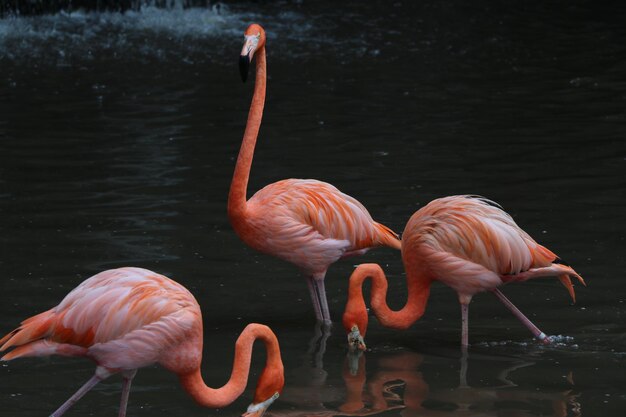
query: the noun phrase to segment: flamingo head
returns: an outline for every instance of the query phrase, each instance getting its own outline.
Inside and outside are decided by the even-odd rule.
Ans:
[[[244,44],[240,55],[239,62],[240,73],[243,83],[247,80],[250,64],[256,51],[264,47],[266,38],[264,29],[259,24],[251,24],[244,33]]]
[[[267,366],[263,371],[258,381],[253,401],[249,406],[246,412],[241,417],[261,417],[269,407],[281,394],[284,386],[284,370],[281,363],[280,365],[271,367]]]
[[[365,351],[366,347],[364,340],[368,325],[368,315],[366,307],[362,297],[355,297],[350,294],[342,319],[342,323],[347,335],[349,351]]]
[[[349,303],[346,309],[342,320],[344,328],[347,334],[348,346],[350,352],[361,351],[366,351],[366,346],[364,342],[364,338],[368,323],[368,319],[367,312],[363,305],[363,312],[358,308],[358,313],[348,307],[352,307]]]
[[[363,336],[360,331],[358,325],[353,325],[348,332],[347,336],[348,342],[348,347],[350,352],[361,351],[365,351],[366,347]]]

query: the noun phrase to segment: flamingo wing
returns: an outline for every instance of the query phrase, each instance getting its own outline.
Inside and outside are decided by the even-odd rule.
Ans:
[[[410,219],[404,234],[419,236],[419,241],[439,252],[448,253],[462,259],[476,263],[499,275],[516,274],[537,267],[550,266],[557,256],[546,248],[538,244],[514,222],[512,218],[495,203],[483,198],[463,195],[436,199],[420,210]]]
[[[121,268],[102,272],[86,280],[68,294],[58,306],[24,321],[20,327],[3,338],[1,351],[16,345],[18,347],[5,356],[5,360],[23,356],[39,356],[53,354],[82,354],[96,359],[101,365],[113,368],[134,369],[155,362],[162,350],[183,339],[186,332],[193,326],[193,316],[200,314],[197,302],[185,288],[163,276],[141,268]]]
[[[349,242],[349,249],[359,249],[386,244],[394,245],[399,243],[397,235],[388,228],[374,221],[368,211],[359,201],[348,195],[343,193],[330,184],[315,180],[287,179],[269,185],[258,192],[248,201],[258,208],[263,207],[281,216],[288,217],[294,224],[298,224],[319,235],[323,238]]]
[[[490,200],[478,196],[462,195],[442,198],[433,201],[415,213],[408,223],[404,233],[405,243],[426,252],[433,264],[438,265],[439,274],[443,275],[447,272],[454,271],[461,275],[480,277],[484,281],[482,289],[498,286],[498,283],[544,276],[557,275],[573,297],[573,289],[568,274],[583,279],[570,268],[554,267],[561,261],[554,253],[539,244],[516,224],[511,216]],[[465,294],[470,290],[465,287]]]
[[[400,249],[400,242],[396,234],[385,226],[374,221],[364,206],[355,199],[341,192],[330,184],[315,180],[287,179],[269,185],[258,191],[248,202],[248,208],[253,229],[257,229],[256,238],[250,244],[257,249],[292,262],[310,271],[321,272],[341,257],[364,252],[371,247],[385,245]]]

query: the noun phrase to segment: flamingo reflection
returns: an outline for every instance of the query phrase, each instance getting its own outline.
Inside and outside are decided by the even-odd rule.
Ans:
[[[331,385],[326,386],[320,402],[313,408],[309,402],[304,412],[298,403],[298,411],[286,412],[274,412],[274,416],[292,417],[371,416],[385,412],[404,417],[502,417],[531,417],[539,414],[552,417],[581,417],[581,407],[574,392],[570,390],[555,392],[544,392],[521,388],[514,383],[514,372],[522,368],[535,365],[530,362],[509,363],[505,369],[494,367],[493,377],[498,381],[490,386],[473,387],[467,383],[468,355],[462,355],[460,360],[459,383],[452,387],[440,385],[445,370],[438,369],[431,383],[436,389],[428,385],[428,368],[424,369],[424,356],[415,352],[402,351],[397,353],[368,355],[373,372],[367,372],[365,355],[361,352],[351,352],[345,360],[341,374],[345,387],[345,394]],[[294,386],[289,387],[289,398],[294,399]],[[573,385],[571,373],[567,381]]]

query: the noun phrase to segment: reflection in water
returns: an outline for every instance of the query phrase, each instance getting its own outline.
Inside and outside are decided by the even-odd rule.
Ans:
[[[361,351],[357,353],[349,353],[343,368],[343,375],[347,390],[346,402],[338,408],[341,412],[352,415],[364,415],[402,408],[401,415],[408,416],[417,410],[421,410],[421,399],[425,398],[428,392],[428,386],[424,381],[422,374],[418,369],[424,359],[422,355],[403,352],[379,360],[377,365],[378,371],[372,376],[366,379],[365,358]],[[358,361],[358,369],[355,373],[353,365],[354,360]]]
[[[534,366],[532,362],[516,361],[503,368],[499,363],[491,360],[488,368],[492,378],[499,382],[491,385],[475,387],[467,384],[468,356],[462,353],[458,386],[441,386],[439,379],[440,369],[429,375],[433,376],[432,387],[428,382],[429,374],[424,369],[425,355],[413,352],[404,351],[391,354],[376,355],[371,367],[376,370],[368,374],[366,367],[366,355],[361,352],[350,352],[345,359],[341,375],[345,388],[345,396],[339,398],[326,387],[319,386],[316,391],[307,386],[305,392],[318,398],[316,406],[309,404],[308,411],[286,414],[304,416],[365,416],[388,412],[396,413],[403,417],[430,416],[434,417],[453,416],[499,416],[503,415],[516,417],[540,415],[557,417],[582,416],[578,395],[569,390],[549,393],[526,389],[517,386],[512,374],[519,369]],[[299,400],[298,389],[287,386],[284,398]],[[573,378],[570,371],[567,380],[573,386]],[[276,416],[282,416],[286,413],[276,411]]]
[[[491,340],[489,335],[506,333],[506,339],[473,346],[467,381],[472,388],[503,384],[488,382],[504,369],[484,370],[474,365],[477,352],[487,352],[489,366],[502,357],[516,356],[537,364],[507,374],[520,387],[501,387],[496,393],[559,393],[570,386],[554,384],[563,369],[575,372],[586,416],[621,417],[625,408],[623,360],[626,349],[624,307],[626,295],[619,271],[624,270],[626,164],[624,111],[626,55],[624,15],[626,2],[611,4],[611,14],[597,2],[454,2],[445,0],[412,2],[234,1],[225,7],[167,11],[150,8],[124,14],[81,12],[0,20],[0,269],[0,288],[5,296],[0,325],[7,332],[20,318],[45,310],[92,272],[111,266],[138,265],[171,275],[192,290],[209,319],[205,326],[230,336],[241,331],[241,319],[279,325],[281,346],[301,346],[309,341],[312,322],[308,299],[301,300],[302,283],[293,279],[294,267],[251,251],[235,236],[226,219],[226,199],[249,101],[249,89],[241,84],[232,51],[240,48],[241,32],[253,20],[267,25],[272,69],[263,137],[253,169],[251,190],[289,175],[328,181],[361,200],[373,215],[398,230],[413,212],[436,197],[470,191],[498,200],[526,230],[556,250],[594,281],[572,308],[564,306],[565,294],[554,293],[555,282],[529,282],[506,293],[522,310],[538,318],[549,333],[566,331],[573,341],[547,348],[535,346],[505,310],[487,297],[476,297],[471,318],[477,340]],[[375,325],[368,334],[376,352],[369,352],[361,388],[353,387],[365,410],[371,408],[368,387],[389,344],[425,354],[420,369],[429,394],[412,396],[430,414],[459,407],[445,397],[447,386],[459,392],[458,323],[447,321],[459,313],[448,288],[433,286],[428,311],[406,338]],[[348,386],[340,372],[344,359],[345,338],[337,326],[325,346],[318,338],[299,373],[306,348],[285,350],[287,388],[272,413],[292,405],[298,413],[313,411],[341,414]],[[37,417],[32,405],[45,400],[53,406],[66,398],[67,389],[39,363],[0,366],[0,381],[22,379],[0,391],[3,414]],[[129,415],[201,415],[181,392],[179,400],[161,394],[172,382],[147,369],[140,377]],[[389,280],[390,301],[396,309],[406,290],[397,253],[383,250],[364,255],[362,262],[375,262],[400,279]],[[331,315],[337,320],[344,307],[350,262],[339,262],[327,285]],[[99,391],[81,405],[83,415],[108,416],[111,410],[97,409]],[[487,402],[512,414],[517,404],[528,414],[530,400]],[[204,342],[220,357],[232,348],[213,336]],[[423,353],[430,346],[454,346],[455,353],[445,357]],[[405,411],[407,384],[400,379],[389,391],[400,396]],[[231,361],[219,361],[212,370],[218,376],[230,373]],[[557,394],[550,394],[573,415],[574,407]],[[548,404],[534,414],[557,414]],[[210,415],[232,416],[225,409]]]
[[[315,322],[313,335],[308,344],[308,348],[304,356],[302,365],[294,370],[298,376],[307,382],[307,386],[303,390],[306,394],[301,396],[306,398],[305,408],[314,408],[321,407],[324,401],[328,398],[329,390],[326,388],[327,384],[328,372],[325,370],[323,361],[326,348],[327,341],[331,334],[331,330],[329,326],[322,322]]]

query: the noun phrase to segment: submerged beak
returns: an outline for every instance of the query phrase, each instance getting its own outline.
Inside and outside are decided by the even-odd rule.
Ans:
[[[245,39],[243,47],[240,56],[239,61],[239,65],[240,73],[243,83],[247,80],[250,64],[252,60],[253,56],[257,49],[259,42],[260,38],[260,34],[255,35],[245,35]]]
[[[272,397],[260,403],[254,403],[250,404],[246,412],[241,417],[262,417],[265,412],[274,401],[279,397],[279,393],[277,391]]]
[[[355,350],[357,351],[349,351],[347,355],[347,360],[348,366],[350,373],[352,376],[356,376],[358,374],[360,361],[361,361],[361,357],[363,356],[363,351],[359,350]]]
[[[348,339],[348,346],[350,352],[361,351],[366,351],[366,346],[358,328],[355,324],[351,329],[351,330],[347,337]]]

